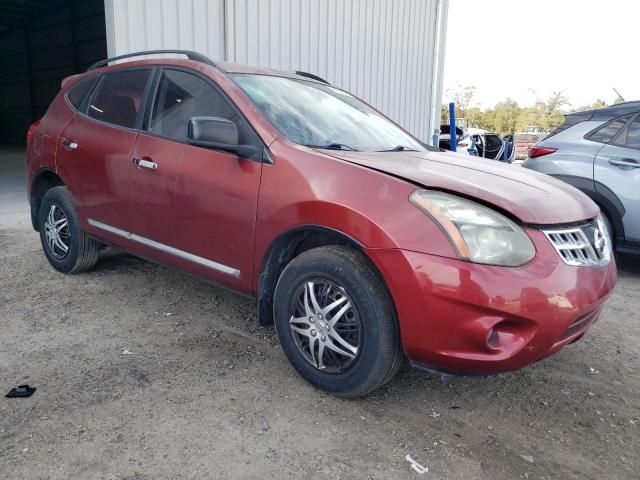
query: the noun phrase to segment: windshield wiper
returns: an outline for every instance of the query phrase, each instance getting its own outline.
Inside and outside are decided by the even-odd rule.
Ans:
[[[330,144],[322,145],[315,145],[305,144],[304,146],[311,148],[327,149],[334,150],[341,150],[358,151],[358,150],[348,145],[343,144],[339,143],[328,143]]]
[[[378,152],[392,152],[411,151],[418,151],[418,150],[408,147],[401,145],[400,145],[388,150],[382,150]]]

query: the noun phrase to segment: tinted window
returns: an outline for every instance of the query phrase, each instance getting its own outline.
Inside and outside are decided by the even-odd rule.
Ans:
[[[124,127],[131,128],[135,127],[137,115],[141,105],[144,89],[151,70],[132,70],[113,73],[105,75],[100,82],[90,102],[87,114],[91,117],[105,122]]]
[[[500,137],[496,135],[486,135],[485,138],[486,143],[488,151],[489,150],[497,150],[501,148],[502,146],[502,141]]]
[[[601,127],[587,135],[586,138],[593,141],[597,142],[606,143],[610,142],[618,132],[619,132],[626,122],[632,115],[627,115],[615,119],[607,123]]]
[[[76,110],[79,108],[84,98],[87,94],[95,82],[98,77],[94,77],[81,80],[74,86],[68,91],[67,96],[68,100],[73,106]]]
[[[223,97],[211,84],[197,76],[186,72],[174,70],[165,70],[162,74],[149,130],[163,136],[179,140],[187,140],[188,123],[191,117],[200,116],[218,117],[233,121],[238,126],[239,134],[239,144],[252,143],[249,138],[250,134],[243,120]]]
[[[615,143],[624,147],[636,149],[640,149],[640,115],[631,122],[618,138],[616,138]]]

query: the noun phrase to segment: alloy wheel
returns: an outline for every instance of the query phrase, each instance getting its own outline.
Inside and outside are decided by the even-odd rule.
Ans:
[[[361,321],[354,304],[344,288],[327,279],[314,279],[305,282],[298,287],[292,301],[289,324],[296,346],[305,359],[317,369],[330,373],[340,373],[349,368],[356,360],[361,349],[362,332]]]
[[[60,207],[55,204],[51,204],[44,227],[45,229],[45,237],[51,254],[58,259],[62,259],[66,257],[69,251],[71,237],[69,227],[68,219],[64,211]]]

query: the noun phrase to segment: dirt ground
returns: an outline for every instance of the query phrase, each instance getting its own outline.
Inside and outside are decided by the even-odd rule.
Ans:
[[[12,176],[0,170],[0,388],[7,391],[16,384],[28,383],[38,389],[30,399],[0,399],[0,479],[173,479],[177,478],[352,479],[584,479],[638,479],[640,473],[640,259],[621,257],[619,283],[599,320],[585,338],[547,360],[515,373],[484,378],[440,377],[405,368],[391,384],[363,400],[344,401],[319,392],[300,379],[285,360],[272,330],[258,327],[253,301],[118,251],[106,250],[94,272],[66,277],[50,268],[42,252],[37,234],[29,230],[24,199],[1,183]],[[404,457],[408,454],[430,470],[422,476],[412,470]]]

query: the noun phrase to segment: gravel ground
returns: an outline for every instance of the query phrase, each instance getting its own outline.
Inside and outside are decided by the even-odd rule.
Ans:
[[[115,250],[106,250],[94,272],[64,277],[50,268],[41,250],[38,235],[29,230],[24,198],[11,189],[16,185],[6,166],[22,155],[16,152],[0,161],[0,387],[7,391],[15,384],[28,383],[38,388],[30,399],[0,399],[0,478],[50,479],[305,478],[364,479],[451,478],[492,479],[638,479],[640,468],[640,259],[619,258],[620,280],[600,319],[585,338],[548,359],[516,373],[483,378],[439,377],[404,368],[392,383],[365,399],[345,402],[315,390],[297,376],[280,351],[273,330],[257,326],[255,307],[251,300]],[[412,471],[404,457],[408,454],[430,470],[422,476]]]

